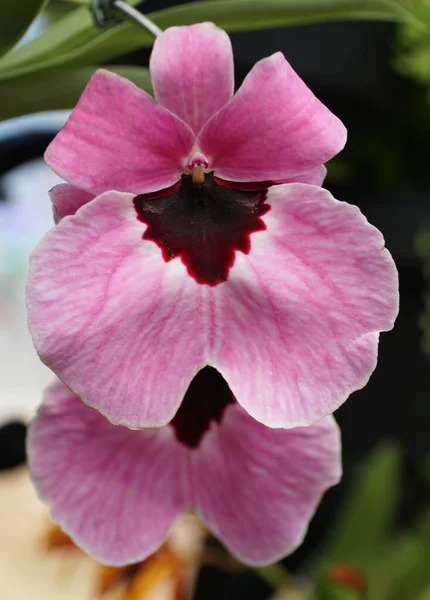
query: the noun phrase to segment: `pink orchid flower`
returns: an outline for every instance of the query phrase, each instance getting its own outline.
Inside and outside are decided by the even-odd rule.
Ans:
[[[236,403],[226,382],[215,369],[206,366],[193,381],[173,421],[164,428],[138,431],[112,424],[97,412],[88,408],[60,381],[48,389],[37,418],[30,427],[28,448],[31,471],[41,497],[50,505],[53,520],[61,525],[79,546],[102,562],[118,565],[142,561],[164,542],[172,523],[190,507],[242,562],[254,565],[269,563],[292,551],[301,543],[310,520],[324,491],[338,482],[341,474],[341,456],[339,430],[331,415],[308,427],[285,430],[268,428],[253,419]]]
[[[376,364],[379,332],[391,329],[398,311],[397,271],[380,232],[369,224],[357,208],[336,200],[321,186],[325,171],[323,163],[342,149],[346,136],[345,127],[310,91],[279,52],[257,63],[233,97],[233,53],[227,34],[209,23],[167,29],[155,42],[150,64],[156,101],[127,80],[103,70],[95,73],[66,124],[46,151],[46,162],[69,183],[56,186],[50,193],[59,224],[46,235],[32,256],[28,287],[29,322],[35,345],[43,361],[89,406],[98,410],[113,423],[136,427],[161,427],[173,418],[193,377],[208,364],[222,373],[237,400],[252,417],[271,427],[291,428],[310,424],[337,409],[353,391],[365,385]]]

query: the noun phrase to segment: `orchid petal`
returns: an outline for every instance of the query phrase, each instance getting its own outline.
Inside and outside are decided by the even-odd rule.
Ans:
[[[112,422],[136,427],[161,426],[171,420],[182,400],[190,382],[199,369],[206,364],[203,341],[208,333],[201,324],[206,323],[202,298],[207,291],[188,276],[184,266],[178,260],[165,264],[158,246],[141,238],[146,226],[137,219],[132,195],[107,192],[79,209],[77,214],[62,221],[46,235],[32,256],[28,284],[28,302],[29,322],[35,344],[42,359],[84,402],[100,411]]]
[[[234,86],[234,69],[231,43],[227,34],[212,23],[201,23],[184,27],[170,27],[155,40],[150,62],[151,74],[155,97],[159,104],[170,110],[184,121],[197,133],[208,119],[232,98]]]
[[[175,444],[172,429],[138,432],[112,425],[98,413],[89,409],[59,381],[47,390],[44,402],[29,430],[28,449],[30,469],[41,497],[52,507],[52,519],[60,525],[80,547],[100,561],[115,565],[121,565],[138,562],[153,553],[164,541],[172,524],[185,510],[188,502],[184,470],[180,468],[182,448]]]
[[[333,417],[328,417],[309,427],[285,431],[267,428],[252,419],[237,404],[228,406],[219,422],[214,422],[197,447],[189,448],[177,439],[173,426],[160,429],[136,431],[112,424],[96,412],[89,409],[60,381],[46,390],[43,404],[29,429],[28,448],[30,470],[41,498],[50,506],[52,517],[81,548],[100,561],[117,566],[144,560],[163,543],[174,520],[190,507],[194,507],[210,529],[245,563],[255,566],[271,562],[292,551],[301,543],[310,520],[324,491],[338,482],[341,474],[339,432]]]
[[[376,365],[378,332],[391,329],[398,311],[398,278],[394,263],[384,244],[382,234],[367,222],[358,208],[335,200],[328,191],[318,187],[301,184],[275,186],[269,190],[267,202],[272,208],[263,218],[268,229],[253,234],[251,252],[246,256],[238,253],[227,284],[216,289],[213,311],[215,338],[212,342],[211,364],[217,368],[228,382],[239,403],[256,419],[269,426],[290,428],[309,424],[337,409],[351,393],[365,385]]]
[[[94,195],[69,184],[58,184],[49,191],[49,195],[52,203],[55,223],[58,223],[63,217],[75,214],[78,209],[83,205],[94,199]]]
[[[255,65],[232,100],[210,119],[199,133],[198,145],[218,177],[229,180],[245,182],[260,181],[277,181],[293,178],[298,174],[307,172],[330,159],[342,149],[346,140],[346,131],[344,125],[314,95],[295,72],[280,52],[262,60]]]
[[[179,180],[194,142],[194,134],[188,126],[169,111],[157,105],[149,95],[129,81],[117,75],[100,69],[94,74],[64,127],[54,139],[45,153],[45,160],[58,175],[73,185],[95,195],[111,190],[115,190],[137,194],[168,187]]]
[[[165,261],[158,245],[144,238],[147,226],[137,219],[132,195],[109,192],[91,201],[48,233],[32,256],[28,288],[28,310],[33,339],[43,361],[90,406],[99,410],[113,422],[135,427],[161,426],[172,419],[193,376],[207,364],[219,369],[238,400],[254,418],[270,426],[288,428],[307,425],[334,411],[351,393],[365,384],[376,365],[378,333],[392,328],[398,309],[397,272],[379,231],[368,223],[357,208],[335,200],[324,188],[302,184],[272,186],[266,199],[271,208],[263,217],[263,226],[251,236],[249,253],[237,252],[226,282],[213,286],[199,284],[192,278],[179,258]]]
[[[328,417],[309,427],[287,430],[267,428],[250,417],[238,406],[228,407],[220,427],[213,427],[203,440],[200,448],[190,455],[193,504],[207,525],[243,563],[254,565],[259,565],[273,562],[290,553],[302,542],[309,522],[324,491],[339,481],[341,473],[341,456],[339,432],[333,417]]]
[[[289,179],[283,180],[276,182],[277,184],[298,183],[302,183],[311,185],[322,186],[326,177],[327,173],[327,169],[324,165],[320,165],[305,173],[301,173],[294,177]]]

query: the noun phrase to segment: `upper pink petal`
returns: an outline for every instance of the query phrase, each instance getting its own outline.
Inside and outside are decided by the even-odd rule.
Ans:
[[[147,557],[163,543],[175,519],[182,514],[188,505],[187,483],[184,479],[184,471],[181,467],[181,449],[175,441],[172,429],[138,432],[112,425],[98,413],[89,409],[59,381],[46,391],[44,402],[29,430],[28,449],[30,469],[41,498],[50,505],[53,520],[65,530],[80,547],[100,561],[116,565],[134,563]]]
[[[64,216],[72,215],[83,205],[94,199],[94,195],[91,194],[70,184],[58,184],[49,191],[49,195],[52,203],[55,223],[58,223]]]
[[[307,184],[312,185],[322,186],[326,177],[327,173],[327,169],[324,165],[320,165],[307,172],[299,174],[289,179],[279,181],[275,182],[278,184],[295,183],[303,183]]]
[[[234,86],[234,69],[231,43],[227,34],[212,23],[207,22],[188,26],[169,28],[156,39],[151,56],[150,67],[155,97],[160,104],[177,115],[197,133],[208,119],[232,98]]]
[[[378,333],[392,328],[398,309],[398,278],[394,263],[384,244],[382,234],[367,222],[358,208],[336,200],[323,188],[301,184],[290,184],[271,187],[267,198],[272,209],[263,217],[268,229],[253,234],[251,251],[248,255],[238,254],[227,283],[216,288],[212,315],[214,335],[209,356],[212,364],[222,373],[238,400],[254,418],[272,427],[294,427],[309,424],[337,409],[352,392],[364,386],[376,365]]]
[[[45,153],[45,159],[57,174],[70,183],[94,195],[113,189],[137,194],[161,189],[170,186],[179,179],[194,142],[194,134],[188,126],[171,112],[156,104],[148,94],[126,79],[104,70],[99,70],[94,74],[64,127],[54,139]]]
[[[209,335],[203,300],[208,291],[191,279],[180,261],[164,262],[160,250],[154,243],[141,239],[146,226],[137,219],[132,195],[109,191],[80,208],[77,214],[62,221],[46,235],[31,257],[27,299],[30,326],[36,347],[43,361],[88,405],[99,410],[113,422],[138,427],[162,425],[171,420],[181,402],[189,383],[200,368],[206,364],[205,341]]]
[[[190,453],[193,505],[209,527],[243,563],[258,565],[270,563],[293,551],[303,540],[307,527],[324,491],[338,482],[341,474],[341,452],[338,428],[333,418],[329,416],[309,427],[286,430],[276,430],[268,428],[254,420],[236,405],[227,408],[220,426],[212,428],[203,440],[197,452]]]
[[[284,180],[308,171],[330,159],[342,149],[346,140],[346,131],[343,125],[314,95],[295,72],[280,52],[262,60],[255,65],[232,100],[206,123],[199,135],[198,144],[217,176],[234,181],[275,181]]]

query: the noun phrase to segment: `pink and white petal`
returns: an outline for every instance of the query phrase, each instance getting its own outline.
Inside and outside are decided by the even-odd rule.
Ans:
[[[339,430],[333,418],[329,416],[309,427],[286,430],[267,428],[253,419],[238,406],[226,408],[221,425],[210,430],[204,438],[198,451],[190,454],[193,504],[208,526],[243,563],[257,565],[270,563],[293,551],[303,540],[309,523],[324,492],[339,481],[341,474],[341,453]]]
[[[126,79],[104,70],[99,70],[94,75],[85,89],[66,124],[49,146],[45,154],[45,160],[58,175],[73,185],[95,195],[111,190],[115,190],[137,194],[153,191],[168,187],[178,181],[194,142],[194,134],[188,126],[171,112],[156,104],[148,94]]]
[[[174,113],[184,121],[197,133],[208,119],[227,103],[232,98],[234,89],[234,69],[232,47],[228,35],[212,23],[207,22],[186,26],[169,28],[156,38],[150,61],[150,67],[155,97],[160,104]]]
[[[329,160],[343,148],[346,140],[346,130],[341,121],[330,112],[315,96],[295,72],[280,52],[260,61],[253,68],[232,100],[206,123],[198,136],[198,145],[218,177],[229,180],[245,182],[270,180],[277,181],[294,177],[300,173],[305,173]]]
[[[154,242],[141,240],[147,226],[137,220],[132,195],[109,191],[82,207],[77,214],[62,221],[45,236],[31,257],[27,293],[29,323],[35,345],[42,359],[85,403],[101,412],[112,422],[133,427],[155,427],[164,425],[172,419],[192,378],[207,362],[205,355],[206,337],[211,335],[205,308],[208,289],[191,279],[180,259],[165,263],[160,250]]]
[[[53,207],[54,220],[57,224],[63,217],[75,214],[80,207],[94,199],[94,195],[89,193],[84,190],[77,188],[72,185],[66,183],[55,185],[49,192],[49,194]]]
[[[324,165],[320,165],[305,173],[298,174],[297,176],[281,181],[276,182],[277,184],[298,183],[302,183],[311,185],[322,186],[326,177],[327,173],[327,169]]]
[[[41,498],[50,505],[53,520],[61,526],[80,547],[100,561],[114,565],[121,565],[138,562],[154,552],[164,541],[172,524],[188,507],[187,494],[181,466],[182,450],[175,441],[172,428],[139,432],[113,425],[96,412],[87,408],[64,384],[58,382],[46,391],[44,402],[29,430],[28,447],[30,470]]]
[[[274,186],[269,192],[268,201],[272,209],[263,217],[268,229],[252,235],[250,255],[238,254],[226,285],[218,287],[212,315],[215,334],[210,352],[211,364],[217,368],[228,382],[239,403],[256,419],[269,426],[286,428],[307,425],[336,410],[352,392],[365,386],[376,365],[378,332],[391,329],[398,312],[398,277],[394,263],[384,244],[382,234],[368,223],[358,208],[336,200],[325,189],[301,184]]]

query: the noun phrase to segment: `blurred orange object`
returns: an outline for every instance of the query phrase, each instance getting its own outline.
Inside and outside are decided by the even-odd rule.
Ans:
[[[0,595],[2,600],[94,600],[101,597],[105,600],[186,600],[190,595],[195,574],[199,567],[203,542],[207,534],[202,525],[191,515],[180,519],[173,527],[167,543],[156,553],[141,563],[119,568],[103,566],[93,560],[76,547],[71,539],[57,526],[48,522],[48,510],[38,499],[26,468],[20,467],[0,474]]]
[[[189,557],[181,557],[178,547],[176,551],[171,547],[175,544],[167,542],[160,549],[147,559],[139,563],[122,567],[113,567],[105,565],[99,565],[97,576],[96,589],[97,595],[102,596],[121,590],[119,595],[114,598],[120,600],[147,600],[161,584],[165,583],[163,595],[157,594],[156,598],[163,600],[185,600],[189,597],[190,581],[188,572],[190,565]],[[81,551],[66,534],[57,525],[51,524],[44,537],[45,544],[49,550],[66,549],[81,553]]]
[[[65,548],[76,550],[78,549],[73,542],[67,534],[65,534],[61,528],[54,524],[52,524],[48,529],[45,535],[45,543],[48,549]]]
[[[331,568],[327,577],[332,581],[343,585],[361,593],[363,593],[365,588],[365,580],[361,571],[352,565],[346,564],[337,564]]]

